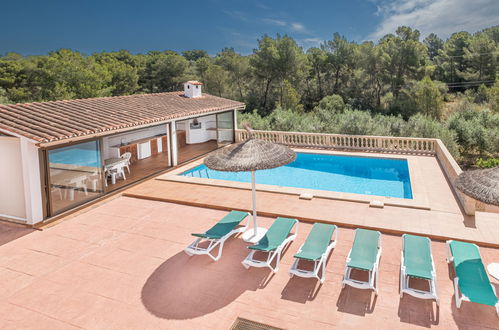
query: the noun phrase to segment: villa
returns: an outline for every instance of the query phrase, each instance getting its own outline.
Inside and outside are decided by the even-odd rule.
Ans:
[[[235,113],[245,107],[242,103],[201,93],[201,84],[195,81],[184,83],[185,92],[179,92],[22,104],[0,106],[0,154],[2,158],[2,170],[0,174],[0,217],[30,224],[35,224],[142,179],[221,147],[234,141]]]
[[[0,105],[0,219],[40,230],[19,233],[0,241],[0,328],[70,328],[265,329],[396,328],[415,327],[438,328],[499,328],[498,275],[486,267],[499,261],[499,207],[473,199],[456,188],[455,181],[463,171],[439,139],[242,130],[237,127],[237,114],[246,104],[202,93],[200,82],[188,81],[181,92],[136,95],[9,105]],[[248,169],[221,162],[215,171],[206,160],[215,155],[243,153],[247,141],[259,141],[243,156],[250,157],[260,145],[272,145],[259,160],[264,163],[284,149],[286,162]],[[250,226],[251,211],[256,209],[253,220],[264,228],[263,238],[251,246],[244,236]]]

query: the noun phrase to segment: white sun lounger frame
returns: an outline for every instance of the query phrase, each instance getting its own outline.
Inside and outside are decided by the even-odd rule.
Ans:
[[[246,225],[242,227],[237,227],[222,237],[217,239],[213,239],[200,237],[198,238],[192,243],[187,247],[184,250],[185,253],[190,256],[197,255],[207,255],[215,261],[218,261],[222,256],[223,246],[226,240],[232,236],[238,233],[245,232],[249,228],[250,220],[252,219],[250,213],[246,213],[248,214],[247,218]],[[198,246],[205,241],[209,242],[207,247]],[[218,254],[214,255],[210,252],[218,247]]]
[[[333,239],[330,243],[325,251],[322,255],[320,259],[314,261],[314,267],[312,271],[305,270],[298,267],[301,259],[295,257],[295,260],[289,271],[290,277],[297,276],[307,278],[311,278],[315,277],[323,284],[325,280],[326,266],[326,262],[331,252],[335,247],[337,243],[339,233],[339,229],[340,228],[336,227],[333,234]],[[305,243],[303,243],[300,247],[297,253],[301,252],[302,248]],[[321,276],[318,275],[322,268]]]
[[[382,251],[381,234],[378,230],[377,232],[379,234],[378,241],[378,250],[375,263],[372,270],[368,271],[368,280],[367,282],[350,278],[352,268],[348,267],[348,263],[351,261],[350,256],[353,247],[351,248],[347,257],[344,275],[342,283],[342,289],[347,285],[361,289],[372,289],[378,296],[378,286],[379,262]]]
[[[456,306],[459,310],[463,301],[470,302],[470,300],[467,296],[463,295],[459,288],[459,278],[456,273],[456,276],[453,281],[455,294],[454,294]],[[447,240],[446,243],[447,258],[447,263],[450,263],[454,261],[450,247],[452,240]],[[497,315],[499,318],[499,302],[497,302],[495,306],[494,306],[496,310]],[[497,293],[495,288],[493,284],[491,282],[490,284],[493,291],[497,298]],[[478,245],[471,243],[472,244],[476,246],[479,252],[480,253],[480,252]],[[481,257],[481,253],[480,255],[480,259]]]
[[[275,250],[271,251],[267,251],[251,250],[247,257],[242,261],[242,265],[247,269],[251,267],[260,267],[258,268],[266,267],[270,268],[275,274],[278,271],[280,263],[281,255],[282,250],[291,242],[295,239],[298,233],[299,221],[294,219],[295,232],[286,238]],[[259,252],[267,253],[267,259],[263,261],[258,260],[254,259],[254,253]],[[275,258],[276,260],[276,266],[274,267],[271,265]]]
[[[404,265],[404,251],[405,243],[404,238],[406,235],[405,233],[402,237],[402,245],[403,243],[401,254],[400,282],[400,297],[402,298],[404,293],[406,293],[417,298],[426,299],[434,299],[438,307],[439,303],[439,300],[437,292],[437,277],[432,253],[431,242],[427,237],[425,237],[428,241],[432,266],[432,280],[425,279],[429,285],[430,291],[426,291],[412,288],[409,286],[409,282],[410,276],[406,274],[406,268]]]

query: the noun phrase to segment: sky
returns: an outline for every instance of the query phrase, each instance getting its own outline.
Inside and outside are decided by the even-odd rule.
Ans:
[[[266,34],[274,37],[277,33],[291,35],[304,49],[317,46],[324,40],[330,39],[335,31],[351,40],[361,42],[367,40],[376,41],[385,34],[394,32],[397,26],[407,25],[420,30],[423,37],[434,31],[444,39],[454,32],[461,31],[475,32],[486,27],[499,24],[499,0],[294,0],[192,0],[188,1],[152,0],[87,0],[83,1],[65,0],[17,0],[2,2],[0,16],[0,54],[13,51],[26,55],[36,55],[63,48],[68,48],[86,53],[126,49],[133,53],[145,53],[152,50],[169,50],[182,51],[192,49],[203,49],[213,56],[226,46],[244,54],[250,54],[257,45],[257,39]]]

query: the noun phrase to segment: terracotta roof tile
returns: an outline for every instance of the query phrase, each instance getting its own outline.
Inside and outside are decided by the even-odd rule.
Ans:
[[[245,107],[244,103],[218,97],[203,93],[203,97],[195,98],[186,98],[182,92],[172,92],[168,93],[144,94],[125,96],[30,103],[10,105],[0,105],[0,129],[32,139],[42,143],[61,141],[77,137],[91,135],[98,133],[116,130],[170,120],[183,117],[225,110],[241,109]]]

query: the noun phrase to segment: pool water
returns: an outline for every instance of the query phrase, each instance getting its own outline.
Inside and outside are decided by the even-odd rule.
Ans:
[[[101,167],[100,153],[94,140],[93,142],[84,143],[73,146],[65,147],[49,151],[49,162],[52,163],[80,166],[97,167]]]
[[[407,160],[403,159],[396,159],[329,155],[306,153],[298,153],[295,161],[285,166],[268,170],[261,170],[256,172],[256,184],[262,184],[291,187],[352,193],[412,199],[412,192]],[[199,165],[180,174],[185,176],[242,182],[251,182],[251,172],[224,172],[211,170],[204,165]]]

